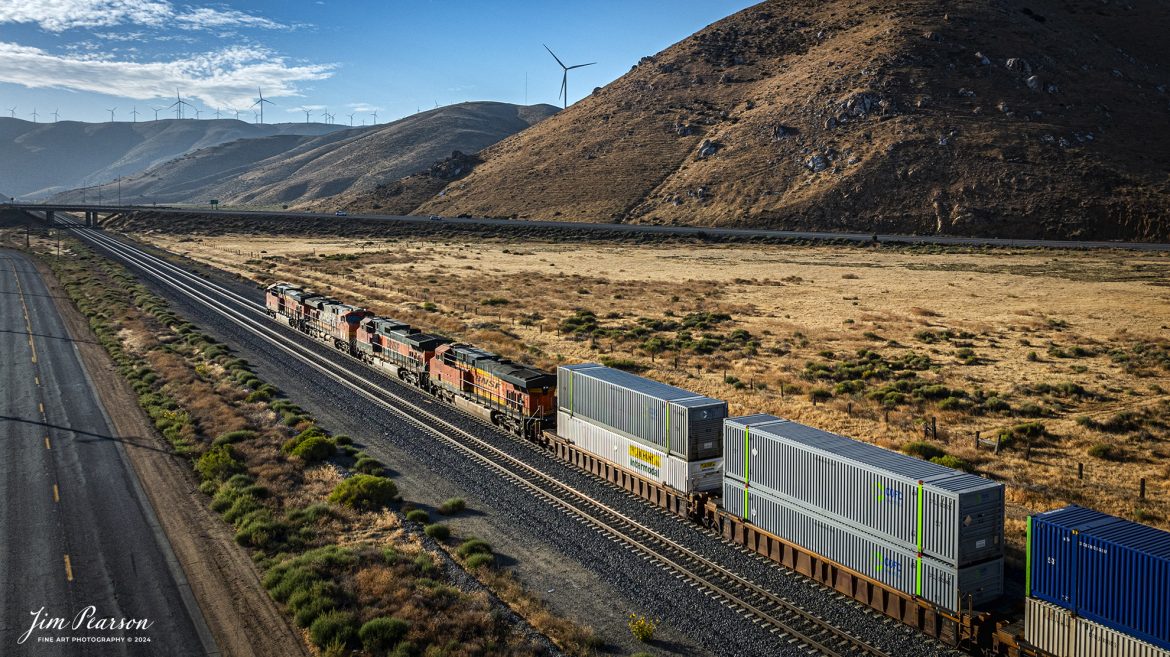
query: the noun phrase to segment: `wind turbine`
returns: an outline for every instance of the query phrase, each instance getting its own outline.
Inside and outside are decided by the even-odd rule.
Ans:
[[[200,116],[202,110],[198,109],[197,107],[193,107],[193,111],[195,112],[195,120],[199,120]]]
[[[377,117],[378,113],[376,110],[369,115],[373,117],[373,122],[376,126],[377,122]]]
[[[164,109],[168,109],[164,107],[165,108],[152,108],[154,112],[154,120],[158,122],[158,113]]]
[[[169,106],[168,109],[172,108],[176,108],[176,118],[181,119],[183,118],[183,106],[194,107],[182,99],[178,89],[176,89],[176,102]]]
[[[307,108],[302,107],[301,110],[305,113],[306,117],[306,123],[310,123],[310,115],[312,110]]]
[[[134,106],[130,114],[131,114],[133,118],[133,122],[135,122],[136,124],[137,116],[140,113],[136,110],[136,106]]]
[[[114,116],[115,110],[118,108],[114,107],[116,108],[107,108],[107,111],[110,112],[110,122],[114,122]]]
[[[564,96],[564,104],[563,108],[567,108],[567,72],[570,70],[596,64],[597,62],[567,66],[555,55],[547,45],[543,44],[546,49],[563,69],[563,75],[561,88],[558,97]]]
[[[235,114],[235,119],[238,120],[241,112],[241,110],[237,109],[234,110]]]
[[[10,118],[15,118],[15,113],[16,107],[11,107],[13,108],[9,108],[10,114]]]
[[[217,106],[215,113],[215,116],[217,120],[221,117],[220,116],[221,112],[219,107]]]
[[[262,91],[258,86],[258,92],[259,98],[253,103],[253,107],[259,105],[259,122],[263,125],[263,111],[265,103],[270,104],[274,104],[273,102],[266,99],[262,96]]]
[[[33,118],[33,122],[36,123],[39,115],[38,114],[35,107],[31,115]]]
[[[349,119],[349,126],[352,127],[353,125],[353,117],[355,116],[356,112],[348,115]]]
[[[53,112],[54,122],[55,122],[59,121],[59,108],[58,108]]]

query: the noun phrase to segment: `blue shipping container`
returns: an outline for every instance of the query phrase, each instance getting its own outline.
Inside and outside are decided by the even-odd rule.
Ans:
[[[1170,533],[1085,508],[1071,506],[1031,516],[1028,523],[1027,595],[1056,604],[1081,616],[1170,650]]]

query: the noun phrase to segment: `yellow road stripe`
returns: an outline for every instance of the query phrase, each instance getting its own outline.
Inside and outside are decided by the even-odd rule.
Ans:
[[[35,384],[39,386],[40,385],[39,376],[34,376],[34,378]]]
[[[46,449],[51,449],[50,439],[47,435],[44,440]]]
[[[59,503],[60,499],[58,485],[54,483],[53,488],[53,494],[54,502]]]
[[[43,403],[38,403],[39,410],[43,417],[44,413],[44,408]]]
[[[65,553],[64,559],[67,581],[74,581],[73,572],[69,555]]]

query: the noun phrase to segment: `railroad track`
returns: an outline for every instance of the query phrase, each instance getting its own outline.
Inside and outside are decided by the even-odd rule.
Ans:
[[[810,651],[830,656],[864,655],[891,657],[882,650],[806,611],[795,604],[597,500],[401,396],[380,383],[355,372],[289,338],[299,333],[273,323],[262,305],[186,271],[162,259],[75,223],[70,226],[84,239],[112,253],[176,291],[205,306],[334,381],[424,431],[433,434],[549,504],[585,522],[709,593],[753,620]]]

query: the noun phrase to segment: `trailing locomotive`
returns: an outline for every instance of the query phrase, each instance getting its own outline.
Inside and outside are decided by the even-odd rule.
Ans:
[[[543,430],[555,426],[555,375],[520,365],[491,352],[451,341],[446,337],[424,333],[404,322],[376,316],[372,312],[288,283],[276,283],[266,288],[266,309],[270,317],[284,319],[290,327],[378,369],[384,370],[401,380],[521,437],[539,441]]]

